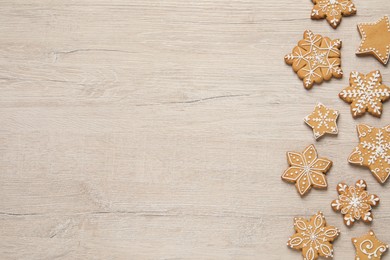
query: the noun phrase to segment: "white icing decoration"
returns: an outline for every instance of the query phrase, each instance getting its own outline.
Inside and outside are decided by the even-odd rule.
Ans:
[[[296,182],[296,184],[298,191],[301,195],[305,194],[312,186],[319,188],[327,187],[327,182],[324,174],[329,168],[332,162],[324,158],[319,158],[315,149],[313,145],[309,145],[302,154],[294,152],[288,152],[287,154],[288,160],[291,166],[283,173],[282,178],[283,179],[290,182]]]
[[[387,32],[390,33],[390,26],[389,19],[386,15],[379,20],[379,21],[372,23],[362,23],[357,26],[362,37],[362,39],[361,43],[356,53],[357,54],[362,54],[373,53],[375,57],[379,59],[383,64],[387,64],[389,60],[390,50],[390,42],[387,43],[386,47],[386,51],[385,55],[382,55],[378,49],[374,47],[365,48],[363,47],[366,42],[367,38],[367,34],[364,30],[364,26],[373,26],[377,25],[382,22],[386,22]],[[379,32],[381,33],[377,33],[377,37],[384,37],[384,32]]]
[[[309,89],[314,83],[316,78],[320,78],[322,82],[323,78],[322,73],[318,74],[317,70],[322,69],[326,70],[326,75],[332,75],[332,74],[341,76],[343,73],[340,67],[340,54],[339,50],[341,45],[341,41],[339,40],[329,41],[329,39],[325,40],[326,39],[319,35],[314,35],[311,31],[307,30],[305,33],[306,37],[302,40],[305,43],[300,44],[295,50],[293,54],[286,55],[286,61],[293,62],[298,66],[302,62],[306,62],[307,65],[299,69],[300,73],[302,70],[303,74],[304,86]],[[316,44],[326,43],[326,47],[321,47]],[[330,58],[331,54],[337,54],[338,57]],[[303,48],[307,48],[309,50],[307,52],[303,53]]]
[[[381,78],[381,73],[378,71],[373,72],[371,77],[367,79],[360,76],[358,72],[354,71],[351,74],[350,79],[354,82],[351,87],[348,87],[340,92],[339,96],[350,103],[352,103],[352,112],[354,116],[358,116],[364,114],[365,110],[367,107],[374,111],[369,111],[369,112],[379,116],[382,112],[381,101],[386,100],[390,96],[390,92],[388,86],[382,85]]]
[[[376,206],[379,202],[379,198],[375,195],[369,194],[366,190],[367,185],[364,180],[358,180],[355,185],[355,187],[353,186],[348,187],[347,185],[343,184],[338,184],[338,190],[339,194],[338,199],[332,201],[331,205],[334,210],[339,211],[344,215],[344,221],[347,226],[350,226],[354,224],[355,220],[359,220],[361,217],[365,222],[369,222],[373,221],[371,212],[372,206]]]

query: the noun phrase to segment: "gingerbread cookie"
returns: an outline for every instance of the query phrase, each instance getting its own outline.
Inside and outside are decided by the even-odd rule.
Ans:
[[[385,183],[388,178],[390,174],[390,124],[382,128],[377,128],[369,126],[370,125],[361,124],[357,126],[357,130],[359,139],[359,144],[351,154],[348,160],[351,164],[355,164],[367,167],[369,168],[376,179],[381,183]]]
[[[380,117],[382,113],[382,102],[387,101],[390,97],[390,88],[383,84],[382,83],[382,77],[380,71],[376,70],[366,75],[353,71],[351,73],[349,82],[350,86],[344,89],[339,93],[339,97],[346,102],[351,104],[351,112],[354,117],[358,117],[364,115],[366,111],[375,116]]]
[[[325,134],[338,134],[338,130],[336,122],[339,116],[339,112],[335,110],[328,108],[322,104],[318,103],[315,108],[313,112],[304,118],[304,122],[310,126],[313,130],[313,132],[315,139],[318,139]]]
[[[351,0],[312,0],[314,4],[311,15],[311,18],[316,20],[325,18],[332,27],[335,28],[341,23],[342,16],[350,16],[356,14],[357,10],[354,4]]]
[[[290,65],[292,65],[293,70],[297,73],[298,77],[303,80],[304,87],[307,89],[311,89],[314,83],[320,83],[325,80],[326,81],[330,80],[332,77],[341,78],[343,73],[340,67],[341,63],[340,55],[341,41],[337,39],[336,40],[332,40],[327,37],[324,37],[320,35],[314,35],[310,30],[304,31],[304,38],[298,42],[298,45],[293,49],[292,53],[285,56],[285,62]]]
[[[364,23],[358,24],[358,29],[362,37],[361,43],[356,53],[358,55],[372,55],[378,59],[382,64],[386,65],[389,61],[390,47],[390,26],[389,19],[386,15],[378,21],[374,23]]]
[[[332,165],[332,161],[326,158],[318,158],[317,152],[313,144],[307,147],[303,153],[295,152],[288,152],[287,155],[288,162],[290,166],[283,174],[281,177],[284,181],[294,183],[297,189],[301,196],[305,195],[311,188],[312,186],[316,188],[323,189],[327,188],[327,182],[324,174],[330,169]]]
[[[358,238],[352,238],[352,241],[356,249],[356,251],[355,260],[380,260],[382,255],[389,247],[390,246],[386,244],[377,239],[377,238],[375,234],[372,230],[368,233]]]
[[[293,236],[290,237],[286,245],[296,250],[302,250],[303,260],[314,260],[318,258],[318,256],[329,257],[333,257],[333,247],[332,242],[339,236],[340,232],[336,227],[327,225],[325,218],[321,212],[319,212],[311,217],[310,221],[308,221],[304,218],[294,218],[294,228],[296,232]]]
[[[366,191],[367,185],[364,180],[358,180],[354,186],[349,186],[344,183],[338,183],[337,190],[339,194],[338,199],[334,200],[331,204],[332,208],[336,211],[340,211],[344,216],[344,223],[348,226],[353,226],[354,223],[360,219],[367,223],[372,222],[373,220],[373,216],[371,211],[373,207],[379,205],[379,198],[376,194],[371,194]]]

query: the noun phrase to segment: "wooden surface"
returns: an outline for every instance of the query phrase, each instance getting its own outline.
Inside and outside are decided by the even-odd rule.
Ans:
[[[360,223],[349,229],[343,223],[341,215],[333,212],[329,204],[336,196],[335,185],[342,180],[352,184],[359,178],[367,179],[369,191],[381,196],[381,205],[373,211],[375,218],[371,226],[382,240],[390,243],[390,183],[381,186],[367,169],[349,165],[346,159],[357,143],[356,124],[362,122],[381,127],[390,122],[390,103],[384,104],[384,114],[380,120],[369,115],[357,120],[352,119],[348,105],[338,98],[339,91],[347,85],[350,70],[358,70],[367,73],[375,69],[381,69],[385,83],[390,84],[390,71],[373,58],[356,57],[354,53],[361,40],[356,27],[358,22],[375,21],[390,11],[390,2],[386,0],[355,0],[359,15],[344,19],[336,31],[324,21],[313,21],[309,18],[312,5],[310,0],[196,0],[91,0],[81,1],[40,0],[1,0],[0,25],[0,259],[302,259],[301,254],[286,247],[287,238],[293,234],[293,216],[309,216],[322,209],[329,223],[340,227],[342,234],[335,243],[335,260],[354,258],[354,249],[350,239],[369,230],[370,226]],[[326,83],[307,91],[283,58],[301,38],[305,29],[343,40],[342,57],[344,78]],[[325,191],[313,190],[302,200],[293,185],[282,182],[280,177],[287,165],[285,151],[304,149],[309,143],[315,143],[320,155],[333,159],[334,165],[328,175],[329,188]],[[310,129],[302,121],[318,101],[340,111],[339,135],[315,142]]]

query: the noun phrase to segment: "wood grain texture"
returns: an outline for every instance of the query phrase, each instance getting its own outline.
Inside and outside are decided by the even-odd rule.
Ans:
[[[381,186],[367,169],[349,165],[346,159],[357,143],[356,124],[363,122],[382,127],[390,122],[390,103],[384,104],[384,113],[381,120],[368,115],[356,120],[351,117],[348,105],[338,98],[338,92],[348,84],[348,76],[351,70],[367,72],[380,68],[385,82],[390,86],[390,71],[371,57],[359,58],[354,53],[361,40],[356,27],[357,22],[375,21],[390,11],[390,2],[386,0],[355,0],[359,14],[344,19],[336,31],[324,21],[310,20],[311,1],[272,0],[130,0],[67,0],[1,0],[0,25],[0,259],[301,259],[300,253],[286,247],[286,241],[293,232],[292,221],[295,216],[309,216],[319,210],[323,211],[329,223],[340,227],[342,234],[335,243],[335,259],[353,259],[354,249],[350,239],[367,231],[371,227],[361,223],[350,229],[344,226],[341,215],[333,212],[329,204],[336,196],[335,185],[342,180],[353,184],[359,177],[367,180],[369,191],[381,196],[381,205],[373,211],[375,218],[371,226],[382,240],[390,243],[390,183]],[[307,91],[283,58],[301,38],[305,29],[343,40],[342,65],[345,75],[340,81],[335,79]],[[303,150],[309,143],[315,143],[320,155],[333,159],[334,165],[328,175],[329,188],[325,191],[312,190],[306,198],[300,198],[294,186],[281,181],[280,175],[287,166],[285,152],[291,150]],[[340,111],[339,135],[315,142],[310,129],[302,121],[318,101]]]

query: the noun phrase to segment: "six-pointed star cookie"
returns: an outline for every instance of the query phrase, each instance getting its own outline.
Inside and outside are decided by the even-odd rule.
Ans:
[[[304,87],[307,89],[311,89],[314,83],[320,83],[324,80],[329,80],[333,77],[337,78],[341,78],[343,73],[340,67],[341,65],[340,53],[341,41],[337,39],[336,40],[332,40],[327,37],[323,37],[320,35],[314,35],[311,31],[307,30],[304,34],[304,39],[299,41],[297,46],[293,49],[292,53],[285,56],[285,62],[290,65],[292,65],[293,70],[297,73],[298,77],[303,80]]]
[[[318,214],[313,215],[309,222],[304,218],[294,218],[294,228],[296,233],[290,237],[286,245],[297,250],[301,250],[303,255],[304,259],[309,260],[314,260],[318,258],[318,256],[327,257],[333,257],[333,247],[332,242],[339,236],[340,232],[336,227],[327,225],[325,218],[321,212],[316,213]]]
[[[342,78],[340,55],[341,41],[315,35],[310,31],[305,31],[304,39],[300,41],[290,54],[285,56],[285,62],[291,66],[303,82],[305,88],[310,89],[315,83],[319,84],[332,78]],[[357,164],[368,167],[379,182],[384,183],[390,175],[390,125],[383,128],[377,128],[366,125],[358,125],[359,144],[347,160],[353,164]],[[374,71],[366,75],[353,71],[350,77],[350,86],[340,92],[339,97],[350,104],[353,117],[364,115],[366,111],[375,116],[380,117],[382,113],[382,103],[390,99],[390,88],[382,84],[382,79],[380,71]],[[339,230],[334,227],[326,227],[325,217],[319,212],[308,221],[302,218],[294,218],[295,233],[286,244],[293,249],[301,250],[305,260],[316,260],[319,256],[333,257],[333,247],[331,242],[339,236]],[[326,188],[327,184],[325,174],[330,168],[333,162],[324,158],[318,158],[315,148],[312,144],[302,153],[288,152],[287,156],[290,167],[283,173],[282,179],[289,182],[294,182],[300,195],[306,194],[311,187]],[[358,180],[354,186],[349,186],[343,183],[338,184],[337,189],[339,197],[331,203],[333,210],[342,212],[345,224],[350,227],[360,218],[365,222],[371,222],[373,218],[371,209],[379,203],[379,197],[366,191],[367,185],[364,180]],[[366,23],[357,25],[363,40],[355,54],[359,55],[373,55],[381,62],[386,65],[389,61],[390,49],[390,29],[389,18],[385,16],[375,23]],[[342,16],[348,16],[356,14],[356,8],[351,0],[312,0],[314,6],[311,15],[312,19],[326,19],[334,29],[341,23]],[[311,114],[305,117],[305,121],[313,130],[314,135],[317,140],[326,133],[333,134],[338,133],[337,125],[338,111],[330,109],[319,103]],[[378,240],[371,231],[362,237],[351,239],[356,249],[356,259],[379,259],[389,246]]]
[[[332,27],[335,28],[341,23],[342,16],[350,16],[356,14],[356,8],[351,0],[311,0],[315,4],[312,10],[311,17],[313,19],[323,19],[325,18]]]
[[[310,126],[313,130],[314,137],[317,139],[327,133],[330,134],[338,134],[338,130],[336,122],[339,116],[339,112],[335,110],[328,108],[322,104],[318,103],[315,108],[313,112],[304,118],[304,122]]]
[[[364,180],[358,180],[354,186],[349,186],[344,183],[339,183],[337,186],[337,190],[339,194],[338,199],[334,200],[331,204],[332,208],[336,211],[340,211],[344,216],[344,223],[348,226],[352,226],[356,221],[361,219],[365,222],[372,222],[373,216],[371,211],[373,207],[379,205],[379,198],[376,194],[371,194],[366,191],[367,185]]]
[[[314,145],[309,145],[303,153],[293,152],[287,152],[287,157],[290,167],[285,171],[281,177],[285,181],[295,183],[297,189],[301,196],[302,196],[308,192],[312,186],[318,188],[322,189],[327,188],[327,182],[324,174],[330,169],[332,165],[332,161],[326,158],[318,158],[317,152]]]
[[[352,241],[355,247],[356,251],[355,260],[380,260],[382,255],[389,247],[387,244],[378,240],[374,232],[372,230],[368,233],[358,238],[352,238]]]
[[[349,79],[350,86],[344,89],[339,93],[339,97],[346,102],[351,104],[351,112],[354,118],[356,117],[364,115],[366,111],[375,116],[380,117],[382,113],[382,102],[387,101],[390,97],[390,88],[383,84],[382,83],[382,77],[380,71],[376,70],[366,75],[357,72],[353,70],[350,75],[350,81]]]
[[[388,178],[390,174],[390,124],[382,128],[377,128],[369,126],[370,125],[361,124],[357,126],[357,130],[359,139],[359,144],[351,154],[348,160],[350,163],[368,167],[371,171],[375,178],[381,183],[385,183]]]
[[[358,24],[358,28],[361,35],[362,39],[361,43],[356,53],[358,55],[374,55],[379,61],[385,65],[388,63],[390,50],[390,28],[389,19],[386,15],[378,21],[374,23],[364,23]]]

